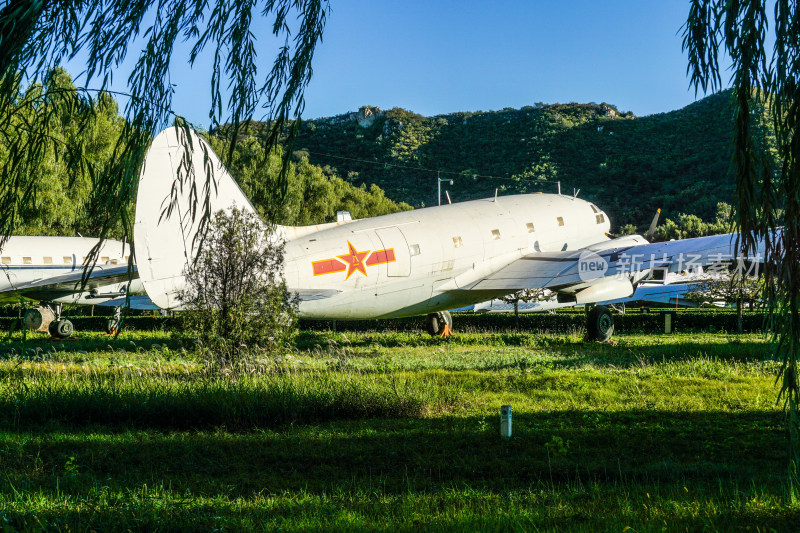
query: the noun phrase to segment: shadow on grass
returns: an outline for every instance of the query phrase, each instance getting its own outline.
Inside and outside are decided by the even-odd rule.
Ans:
[[[692,342],[648,345],[644,346],[630,346],[594,343],[578,343],[573,345],[551,346],[546,350],[555,356],[549,364],[553,369],[569,369],[590,365],[600,368],[610,366],[622,368],[638,367],[655,363],[682,362],[704,359],[743,363],[775,360],[775,353],[773,345],[761,342],[738,341],[731,343],[718,343],[700,344]],[[513,364],[507,368],[514,368]]]
[[[361,489],[395,493],[456,487],[492,490],[524,489],[536,484],[566,484],[583,481],[690,483],[723,479],[741,484],[778,482],[784,475],[787,459],[782,414],[757,412],[729,413],[696,413],[653,411],[616,413],[567,411],[516,416],[514,437],[505,441],[497,435],[497,421],[478,417],[462,418],[340,421],[321,425],[288,425],[273,431],[229,432],[224,426],[206,432],[112,431],[98,425],[77,431],[51,423],[48,430],[8,431],[0,434],[0,457],[5,480],[19,489],[85,491],[99,482],[116,490],[147,484],[167,484],[177,491],[215,492],[222,486],[228,495],[304,490],[317,493],[338,489]]]

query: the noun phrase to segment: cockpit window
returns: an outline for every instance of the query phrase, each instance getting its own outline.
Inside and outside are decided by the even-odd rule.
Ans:
[[[596,215],[596,223],[599,224],[603,223],[605,221],[604,216],[603,214],[600,214]]]
[[[589,205],[590,205],[593,211],[593,212],[598,213],[599,211],[596,207],[595,205],[590,203]]]
[[[558,226],[564,226],[564,222],[563,217],[557,217]]]

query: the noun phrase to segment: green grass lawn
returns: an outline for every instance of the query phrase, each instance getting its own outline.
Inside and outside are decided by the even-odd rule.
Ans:
[[[505,333],[462,333],[444,341],[413,332],[305,332],[299,333],[293,352],[259,360],[249,372],[209,374],[190,347],[167,333],[124,332],[118,339],[88,332],[74,341],[52,341],[34,335],[23,345],[18,337],[0,346],[0,526],[8,530],[163,530],[168,531],[253,530],[310,531],[395,530],[500,531],[788,531],[796,529],[800,506],[790,500],[786,484],[787,444],[770,345],[761,335],[620,335],[611,344],[583,343],[578,336]],[[504,403],[514,406],[514,436],[507,441],[499,438],[499,409]]]

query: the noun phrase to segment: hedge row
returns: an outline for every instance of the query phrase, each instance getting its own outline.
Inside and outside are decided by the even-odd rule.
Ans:
[[[108,318],[114,315],[114,307],[81,305],[79,306],[69,306],[67,313],[69,314],[71,321],[73,317],[103,317]],[[6,305],[0,305],[0,318],[17,318],[20,314],[20,306],[17,304],[8,304]],[[129,314],[133,316],[148,316],[152,315],[152,311],[148,310],[130,310]],[[35,306],[32,302],[28,307],[31,308]]]
[[[344,321],[320,321],[300,320],[300,329],[317,330],[337,329],[349,331],[416,330],[426,329],[424,317],[409,317],[411,318]],[[706,331],[736,331],[737,314],[730,312],[686,310],[676,312],[672,321],[674,331],[681,332]],[[585,327],[585,313],[550,313],[523,314],[519,318],[519,328],[523,331],[571,332],[581,330]],[[507,331],[516,329],[517,322],[513,314],[492,314],[454,313],[454,331]],[[630,314],[614,314],[615,330],[619,332],[642,333],[655,333],[664,331],[665,318],[661,312],[637,313]],[[168,330],[178,326],[179,320],[170,317],[134,316],[126,318],[126,327],[135,330]],[[104,331],[108,317],[91,317],[69,316],[77,331]],[[761,312],[748,312],[743,314],[743,330],[747,332],[763,331],[765,315]],[[7,332],[16,318],[0,318],[0,328]]]
[[[148,331],[157,330],[168,330],[175,326],[177,322],[176,320],[168,317],[135,316],[126,318],[126,327],[136,330]],[[106,316],[71,316],[64,316],[71,321],[77,331],[105,331],[107,322],[112,317]],[[0,330],[7,331],[13,326],[18,327],[15,323],[19,320],[16,318],[4,317],[0,317]]]
[[[677,311],[672,318],[673,331],[686,332],[709,331],[715,332],[722,331],[736,332],[737,319],[736,313],[712,311]],[[398,319],[345,321],[300,321],[300,328],[317,330],[334,329],[352,331],[385,330],[417,330],[425,328],[424,316]],[[519,330],[526,331],[572,332],[585,329],[586,313],[558,313],[554,314],[544,313],[523,314],[519,316]],[[455,331],[503,331],[516,330],[517,320],[513,314],[489,314],[457,313],[453,317]],[[650,313],[614,314],[615,332],[654,333],[664,332],[665,318],[661,312]],[[743,332],[761,332],[764,328],[764,312],[748,312],[743,315]]]

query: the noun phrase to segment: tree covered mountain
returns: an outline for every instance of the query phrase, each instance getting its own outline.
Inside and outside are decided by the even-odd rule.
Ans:
[[[610,214],[616,228],[626,225],[646,226],[658,207],[666,217],[677,218],[683,213],[714,221],[719,202],[732,202],[734,185],[730,169],[733,118],[729,92],[724,91],[672,112],[636,118],[608,104],[538,104],[520,109],[454,114],[426,117],[398,108],[385,111],[372,107],[363,107],[357,112],[334,117],[303,121],[295,154],[332,171],[353,185],[378,184],[389,198],[419,207],[436,204],[437,176],[455,180],[448,188],[455,201],[492,196],[497,188],[501,194],[542,191],[555,192],[559,180],[564,194],[580,189],[580,196],[596,202]]]
[[[312,224],[335,220],[335,210],[347,209],[358,219],[436,203],[436,176],[456,181],[446,185],[455,201],[492,196],[497,188],[501,194],[542,191],[555,192],[559,180],[564,194],[580,188],[580,196],[594,201],[610,214],[616,231],[630,232],[645,227],[660,206],[666,220],[660,229],[659,238],[683,237],[726,230],[730,207],[717,204],[732,201],[734,185],[730,172],[732,116],[729,92],[722,92],[673,112],[637,118],[608,104],[545,104],[491,112],[457,113],[427,118],[399,108],[384,111],[366,106],[357,112],[302,122],[288,174],[288,191],[283,201],[274,199],[273,186],[280,169],[280,151],[267,153],[258,134],[263,124],[254,123],[241,134],[230,165],[231,172],[262,214],[284,224]],[[37,112],[52,113],[49,134],[54,137],[91,136],[90,151],[80,155],[92,172],[77,172],[68,159],[50,158],[34,190],[8,192],[23,195],[14,234],[94,234],[98,231],[92,214],[98,207],[92,176],[103,171],[123,123],[113,99],[103,94],[97,115],[84,129],[76,130],[72,107],[66,106],[59,95],[75,89],[68,75],[58,68],[48,79],[47,85],[30,87],[19,95],[20,100],[45,93]],[[225,152],[223,139],[211,132],[206,135],[219,152]],[[0,141],[0,167],[12,156]],[[111,234],[120,237],[123,228],[118,224]]]

